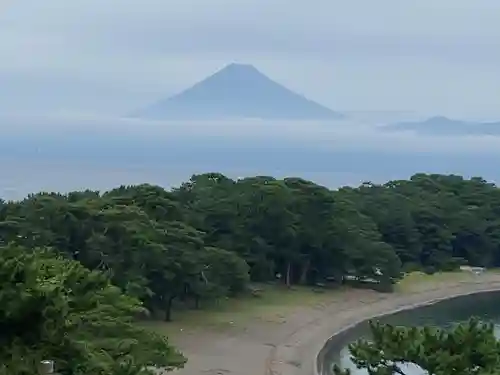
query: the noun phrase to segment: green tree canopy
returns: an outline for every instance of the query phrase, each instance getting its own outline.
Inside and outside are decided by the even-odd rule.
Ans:
[[[81,375],[95,374],[100,375],[143,374],[147,366],[156,365],[169,368],[183,366],[184,358],[169,345],[166,338],[140,328],[134,322],[134,318],[144,310],[140,302],[134,298],[123,295],[119,288],[111,285],[109,278],[103,273],[86,269],[77,262],[65,259],[46,249],[32,250],[18,246],[8,245],[0,248],[0,312],[0,373],[5,374],[31,375],[35,373],[41,360],[51,359],[56,361],[58,372],[62,374]]]

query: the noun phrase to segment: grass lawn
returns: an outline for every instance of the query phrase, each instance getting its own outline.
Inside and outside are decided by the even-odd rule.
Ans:
[[[466,271],[442,272],[438,272],[431,275],[421,272],[413,272],[408,274],[396,284],[395,290],[399,292],[416,292],[423,291],[427,289],[434,289],[446,284],[476,280],[484,275],[498,273],[498,269],[488,270],[488,271],[481,275],[476,275],[472,272]]]
[[[173,337],[178,333],[188,331],[193,331],[199,328],[217,330],[237,329],[245,326],[245,321],[256,320],[279,323],[284,322],[292,311],[303,306],[319,306],[331,303],[333,299],[343,293],[348,293],[350,289],[316,289],[309,287],[294,287],[289,289],[281,285],[258,285],[261,290],[258,297],[250,296],[234,299],[224,299],[210,306],[204,306],[199,310],[174,310],[173,315],[173,322],[151,321],[143,323],[145,326]],[[413,293],[430,289],[435,289],[445,285],[481,278],[481,276],[465,271],[435,273],[431,275],[420,272],[413,272],[406,275],[395,287],[395,291],[401,293]],[[498,270],[492,270],[484,274],[498,273]]]
[[[173,312],[173,321],[167,323],[159,321],[153,321],[142,323],[147,327],[158,330],[168,335],[175,335],[178,331],[195,330],[199,328],[217,330],[226,330],[232,327],[243,327],[245,321],[257,319],[270,322],[282,322],[292,310],[304,306],[320,306],[326,303],[341,292],[341,289],[314,289],[310,287],[299,287],[287,288],[283,286],[269,285],[258,286],[261,290],[258,297],[252,296],[222,300],[218,303],[210,306],[205,306],[199,310],[177,310]]]

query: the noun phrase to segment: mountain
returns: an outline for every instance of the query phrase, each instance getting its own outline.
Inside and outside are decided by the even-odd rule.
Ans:
[[[434,135],[491,135],[500,136],[500,122],[477,122],[456,120],[441,116],[435,116],[424,121],[410,122],[402,122],[386,126],[381,128],[390,131],[414,131],[421,134]]]
[[[158,102],[134,113],[130,117],[161,120],[178,119],[245,119],[252,118],[274,120],[328,120],[341,119],[342,115],[328,108],[306,98],[288,89],[272,80],[251,65],[233,63],[228,65],[209,77],[173,97]]]

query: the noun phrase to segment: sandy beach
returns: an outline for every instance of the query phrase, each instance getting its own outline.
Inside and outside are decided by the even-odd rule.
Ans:
[[[330,337],[348,327],[370,318],[456,296],[477,292],[500,289],[500,274],[492,273],[457,281],[444,281],[422,285],[410,291],[385,294],[364,290],[349,290],[333,293],[319,303],[309,306],[299,306],[272,319],[251,318],[243,324],[229,324],[225,329],[187,329],[172,336],[171,341],[189,358],[185,368],[175,373],[181,375],[315,375],[317,355]]]

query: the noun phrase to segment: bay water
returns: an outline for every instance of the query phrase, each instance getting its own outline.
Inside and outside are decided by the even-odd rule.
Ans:
[[[433,304],[401,312],[377,319],[381,322],[399,326],[422,326],[426,325],[449,328],[458,323],[466,321],[472,317],[478,317],[482,322],[494,323],[496,335],[500,339],[500,292],[487,292],[458,297]],[[365,322],[342,334],[338,338],[332,340],[323,357],[323,375],[332,375],[332,368],[335,363],[350,369],[353,375],[367,375],[366,370],[357,369],[351,360],[348,345],[361,337],[368,337],[369,331],[368,323]],[[424,373],[419,367],[411,365],[403,366],[408,375],[419,375]]]

